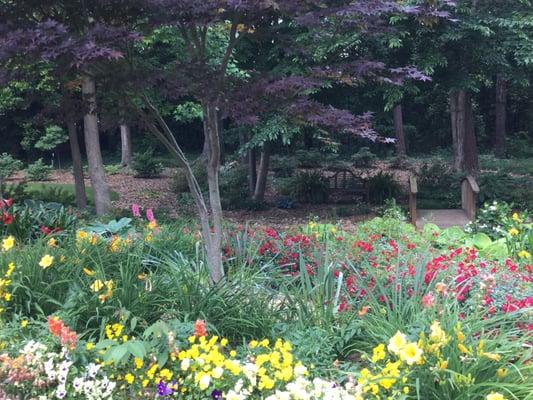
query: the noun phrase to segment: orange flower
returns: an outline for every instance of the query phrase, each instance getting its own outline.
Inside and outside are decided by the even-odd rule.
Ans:
[[[63,322],[56,316],[49,316],[48,319],[49,330],[54,336],[58,336],[58,338],[61,334],[62,329],[63,331],[64,326]]]
[[[364,306],[361,308],[362,309],[358,311],[358,315],[361,317],[362,317],[367,314],[370,307],[368,306]]]
[[[194,336],[197,337],[207,336],[207,333],[206,324],[204,320],[196,320],[194,327]]]

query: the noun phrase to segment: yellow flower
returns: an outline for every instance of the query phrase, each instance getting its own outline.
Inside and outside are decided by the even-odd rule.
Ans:
[[[516,228],[513,228],[509,229],[508,233],[512,236],[516,236],[520,233],[519,232]]]
[[[523,222],[521,218],[519,217],[518,213],[514,212],[516,213],[513,213],[512,218],[514,221],[519,223]]]
[[[154,220],[153,220],[149,222],[147,226],[149,229],[154,230],[156,227],[157,229],[157,222]]]
[[[441,328],[439,321],[434,321],[430,327],[430,331],[429,339],[433,342],[441,344],[445,344],[447,340],[445,331]]]
[[[529,259],[531,257],[530,253],[525,250],[521,250],[518,254],[518,255],[520,258],[524,258]]]
[[[335,227],[331,227],[330,231],[334,236],[337,232],[337,228]]]
[[[22,320],[20,324],[23,330],[24,329],[28,326],[28,320],[24,320],[26,319]]]
[[[499,368],[496,373],[497,377],[500,378],[504,378],[507,374],[507,369],[505,368]]]
[[[143,364],[144,364],[142,359],[136,357],[134,360],[135,368],[135,369],[139,369],[142,368]]]
[[[373,351],[372,359],[372,363],[375,363],[379,361],[379,360],[383,360],[385,357],[385,348],[384,344],[380,344],[374,348]]]
[[[12,248],[14,247],[15,241],[14,237],[12,236],[8,236],[7,238],[3,239],[2,244],[2,250],[4,251],[8,251]]]
[[[8,301],[8,303],[11,299],[12,295],[9,293],[5,293],[4,296],[5,301]]]
[[[406,336],[402,333],[400,331],[396,331],[398,332],[390,339],[387,347],[389,351],[395,354],[399,354],[401,350],[407,343]]]
[[[56,246],[57,248],[57,240],[54,238],[50,238],[47,243],[49,247],[55,248]]]
[[[134,381],[135,379],[134,375],[130,374],[132,373],[127,373],[124,377],[124,378],[127,383],[131,385]]]
[[[101,280],[97,279],[99,280],[95,280],[90,286],[90,287],[93,292],[97,292],[101,290],[104,286],[104,284]]]
[[[462,353],[469,355],[471,354],[471,351],[465,346],[461,343],[459,343],[458,346],[459,351]]]
[[[501,394],[496,392],[492,392],[486,396],[486,400],[505,400],[505,397]]]
[[[83,268],[83,272],[88,276],[92,276],[96,273],[94,271],[89,269],[90,268]]]
[[[437,364],[438,369],[442,370],[447,369],[448,365],[448,361],[446,360],[439,360]]]
[[[82,240],[87,239],[89,235],[88,234],[86,231],[80,230],[78,230],[76,235],[78,240]]]
[[[95,344],[91,342],[88,342],[85,347],[86,347],[87,350],[92,350],[95,346]]]
[[[45,269],[51,266],[54,260],[54,257],[47,254],[48,255],[43,256],[40,261],[39,264],[43,269]]]
[[[405,345],[400,351],[400,358],[404,361],[409,365],[413,365],[414,363],[418,363],[422,361],[422,356],[423,352],[416,343],[412,342]]]
[[[481,355],[493,361],[500,361],[501,357],[500,354],[494,353],[487,353],[483,352]]]

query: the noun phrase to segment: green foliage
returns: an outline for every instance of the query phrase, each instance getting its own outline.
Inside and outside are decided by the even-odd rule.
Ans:
[[[135,172],[135,176],[141,178],[154,178],[160,176],[163,170],[163,166],[154,156],[154,151],[151,147],[143,153],[136,154],[133,158],[132,168]]]
[[[14,158],[9,154],[3,152],[0,156],[0,182],[8,178],[16,171],[22,168],[22,162]]]
[[[131,227],[132,219],[130,218],[125,218],[125,217],[118,220],[113,220],[106,223],[97,222],[90,225],[85,228],[88,232],[92,232],[105,237],[110,237],[115,235],[124,236],[133,233],[132,226]]]
[[[46,203],[41,201],[27,200],[22,205],[14,205],[14,218],[12,223],[6,227],[6,233],[12,235],[18,240],[23,242],[43,236],[43,227],[47,228],[51,231],[56,230],[59,232],[67,232],[75,228],[77,221],[77,217],[71,208],[65,208],[62,204],[51,202]]]
[[[431,164],[424,164],[421,168],[418,174],[418,189],[417,202],[419,208],[437,209],[442,208],[458,208],[460,205],[460,176],[452,171],[444,164],[438,162]]]
[[[55,149],[59,145],[66,142],[69,139],[65,132],[62,128],[56,125],[46,126],[44,135],[42,136],[35,142],[34,147],[40,150],[47,150],[49,151]]]
[[[394,199],[398,197],[401,193],[401,188],[399,184],[393,175],[380,171],[379,173],[369,178],[367,182],[368,188],[369,197],[370,201],[376,204],[382,204],[388,199]]]
[[[496,201],[504,201],[509,203],[513,203],[518,207],[528,209],[533,208],[533,179],[527,176],[514,177],[508,173],[500,172],[495,173],[486,173],[481,175],[478,182],[480,189],[478,199],[480,203]]]
[[[327,181],[319,172],[312,171],[310,172],[301,172],[288,180],[288,194],[293,198],[302,203],[311,203],[318,204],[327,202],[329,195],[329,185]]]
[[[395,198],[389,198],[384,201],[384,203],[379,213],[383,218],[388,219],[395,219],[401,221],[406,221],[407,219],[406,213],[402,207],[398,205]]]
[[[25,190],[23,198],[30,198],[31,200],[45,202],[43,203],[53,202],[61,204],[65,206],[71,206],[75,205],[75,195],[72,190],[70,190],[66,187],[58,185],[28,185]],[[19,199],[22,197],[18,197]]]
[[[123,172],[123,168],[122,165],[118,164],[109,164],[104,166],[105,171],[106,175],[115,175],[119,174]]]
[[[189,123],[196,120],[203,120],[203,111],[201,105],[197,103],[193,102],[185,102],[185,103],[177,105],[173,113],[174,119],[179,122],[184,123]]]
[[[37,160],[33,163],[28,165],[26,172],[27,178],[31,181],[44,181],[49,179],[53,170],[52,166],[43,163],[42,157]]]
[[[351,160],[354,166],[360,168],[370,168],[376,162],[377,156],[373,153],[372,153],[368,147],[361,147],[358,152],[351,156]]]

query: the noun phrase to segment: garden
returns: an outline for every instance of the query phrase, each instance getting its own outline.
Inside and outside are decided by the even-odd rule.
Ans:
[[[0,396],[0,400],[90,399],[291,400],[533,400],[533,56],[533,9],[530,0],[487,2],[472,0],[68,0],[0,0]]]
[[[3,398],[55,398],[326,399],[527,399],[533,391],[532,364],[532,227],[524,213],[508,213],[504,204],[490,204],[481,210],[478,220],[465,229],[451,228],[443,230],[429,224],[421,232],[405,222],[401,210],[393,207],[350,230],[317,220],[282,231],[265,226],[226,225],[224,231],[224,280],[212,285],[201,243],[201,234],[195,221],[157,222],[157,211],[134,205],[131,216],[103,223],[87,219],[64,207],[53,209],[32,208],[3,200],[4,228],[1,258],[0,378]]]

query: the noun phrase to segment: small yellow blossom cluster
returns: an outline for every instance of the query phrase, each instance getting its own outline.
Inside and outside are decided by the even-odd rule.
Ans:
[[[531,259],[531,253],[526,248],[530,246],[529,238],[532,233],[532,228],[531,224],[524,223],[527,219],[527,215],[520,216],[517,212],[514,212],[510,220],[511,227],[507,230],[508,235],[507,238],[507,245],[511,253],[518,258],[527,262]]]
[[[115,323],[113,324],[107,324],[105,328],[105,330],[106,338],[110,340],[126,342],[128,340],[128,336],[123,334],[124,327],[125,326],[119,323]]]
[[[363,398],[351,393],[347,389],[330,382],[318,379],[311,381],[306,378],[309,374],[307,368],[293,357],[291,343],[280,339],[272,343],[267,339],[260,341],[252,340],[246,348],[246,354],[239,357],[236,351],[228,348],[228,340],[217,336],[208,337],[195,335],[188,338],[188,345],[181,349],[174,349],[167,364],[160,366],[154,362],[146,364],[141,359],[135,358],[133,367],[121,378],[131,390],[137,389],[139,393],[155,386],[160,395],[176,395],[185,398],[206,398],[238,400],[263,398],[270,400],[298,398],[359,400]],[[112,337],[117,337],[113,332]]]
[[[387,398],[395,398],[409,393],[408,378],[411,365],[423,363],[423,351],[416,342],[409,342],[406,335],[399,331],[389,340],[388,345],[381,343],[374,347],[371,358],[372,365],[371,369],[365,368],[360,371],[357,381],[362,391],[367,397],[376,398],[384,398],[383,395]]]
[[[94,234],[92,234],[92,235],[87,232],[82,230],[78,230],[76,233],[76,237],[78,244],[88,243],[92,245],[96,245],[98,241],[98,235]]]
[[[103,303],[107,300],[113,296],[114,280],[109,280],[103,281],[97,278],[90,286],[91,291],[95,293],[99,293],[98,298],[101,303]],[[88,276],[92,276],[86,272],[91,270],[84,271]]]
[[[11,277],[13,273],[16,265],[12,262],[8,264],[7,269],[2,278],[0,278],[0,315],[5,311],[6,303],[11,302],[12,295],[9,291],[9,287],[11,283]]]

